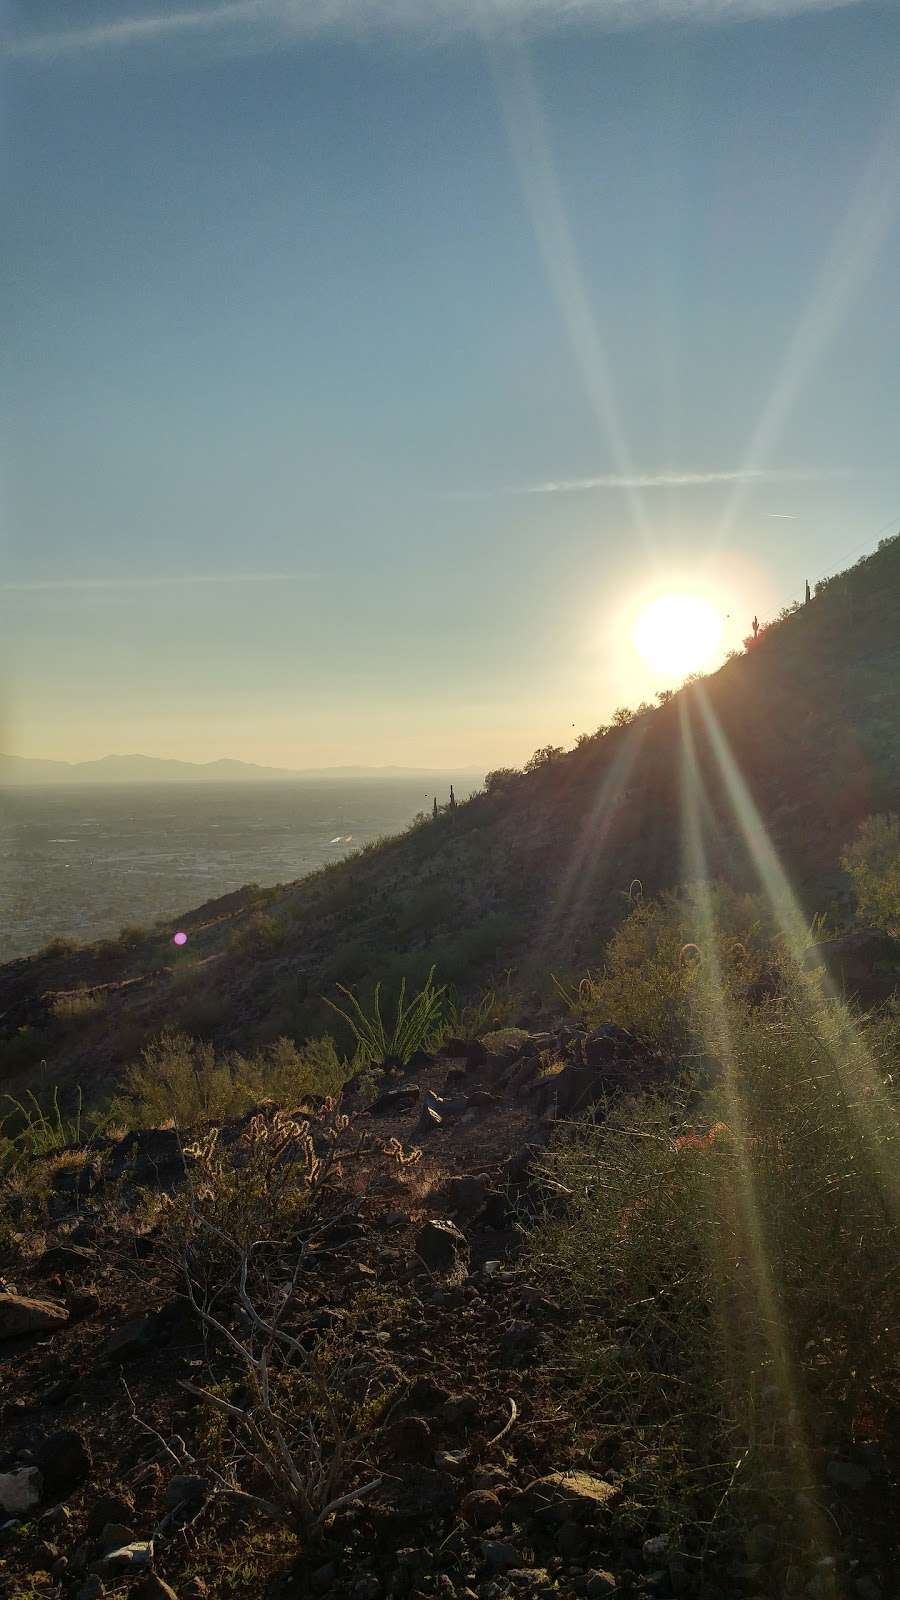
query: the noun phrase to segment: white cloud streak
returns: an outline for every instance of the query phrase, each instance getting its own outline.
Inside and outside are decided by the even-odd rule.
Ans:
[[[302,575],[286,573],[228,573],[222,574],[201,574],[105,577],[62,577],[0,583],[0,592],[10,593],[125,591],[201,586],[235,586],[245,584],[266,584],[298,581]]]
[[[703,487],[727,484],[755,482],[802,482],[820,478],[822,474],[816,471],[796,470],[737,469],[711,472],[685,471],[666,471],[657,473],[605,474],[589,477],[561,480],[550,480],[529,485],[508,487],[502,492],[515,495],[541,495],[568,494],[599,490],[670,489]]]
[[[486,13],[499,31],[506,25],[531,26],[542,31],[573,23],[620,31],[670,21],[707,23],[773,19],[864,4],[867,0],[492,0],[488,13],[481,0],[226,0],[220,4],[141,12],[110,22],[105,20],[67,29],[10,33],[0,43],[0,55],[39,61],[88,53],[126,50],[187,36],[229,31],[243,33],[248,49],[324,32],[396,32],[437,37],[483,33]]]

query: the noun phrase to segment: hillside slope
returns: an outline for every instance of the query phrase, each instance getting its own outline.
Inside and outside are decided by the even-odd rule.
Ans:
[[[636,877],[648,894],[696,874],[684,809],[684,776],[692,770],[702,812],[705,874],[758,888],[755,858],[764,828],[806,912],[821,909],[844,893],[838,856],[866,814],[900,808],[900,535],[853,568],[818,585],[815,598],[765,630],[755,648],[626,725],[589,738],[530,773],[509,776],[469,802],[304,879],[269,890],[248,889],[188,913],[169,927],[81,949],[58,947],[0,968],[0,1034],[5,1082],[17,1086],[44,1060],[51,1075],[75,1076],[90,1090],[108,1079],[166,1024],[242,1049],[288,1034],[299,1037],[325,1030],[335,1020],[320,998],[339,982],[361,986],[423,976],[434,963],[440,979],[467,995],[510,970],[536,1010],[548,971],[577,971],[597,961],[603,940],[624,912],[623,894]],[[171,946],[174,926],[189,934],[183,950]]]

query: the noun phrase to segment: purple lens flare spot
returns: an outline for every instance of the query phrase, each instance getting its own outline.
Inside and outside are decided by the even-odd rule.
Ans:
[[[187,942],[188,936],[186,932],[182,931],[177,931],[173,937],[173,943],[178,946],[184,946]]]

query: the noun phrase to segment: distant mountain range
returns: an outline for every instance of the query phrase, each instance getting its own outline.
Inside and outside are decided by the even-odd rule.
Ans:
[[[140,755],[112,755],[97,759],[73,763],[0,754],[0,787],[64,784],[143,783],[164,782],[240,782],[361,779],[373,781],[395,779],[447,781],[448,776],[483,776],[479,769],[430,769],[394,766],[370,767],[352,765],[306,769],[288,769],[264,766],[227,758],[205,763],[197,763]]]

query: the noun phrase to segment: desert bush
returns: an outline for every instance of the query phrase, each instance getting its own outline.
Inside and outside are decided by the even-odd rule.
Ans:
[[[715,970],[730,993],[749,989],[766,963],[778,959],[770,917],[754,897],[739,893],[724,885],[698,883],[666,894],[654,901],[638,898],[607,946],[604,968],[574,984],[556,983],[557,990],[571,1011],[591,1026],[613,1021],[655,1048],[677,1053],[702,1043],[704,1020],[696,1008],[702,985],[697,982],[705,967]]]
[[[712,1518],[725,1536],[750,1496],[762,1496],[774,1521],[780,1500],[814,1490],[810,1462],[817,1437],[836,1443],[889,1438],[900,1404],[896,1379],[900,1350],[896,1317],[896,1264],[900,1233],[896,1168],[900,1139],[897,1096],[889,1075],[898,1024],[881,1020],[882,1033],[860,1034],[847,1012],[798,976],[783,1000],[757,1007],[707,989],[703,1025],[708,1047],[722,1063],[722,1080],[699,1109],[676,1094],[609,1105],[603,1123],[586,1123],[559,1136],[543,1162],[552,1202],[529,1236],[530,1265],[572,1314],[563,1356],[586,1409],[625,1446],[634,1501],[703,1529],[693,1553],[708,1549]]]
[[[559,760],[565,753],[563,747],[559,746],[548,745],[537,749],[525,764],[524,770],[527,774],[539,771]]]
[[[37,954],[35,959],[56,959],[70,956],[78,952],[81,947],[78,941],[70,936],[59,935],[52,938]]]
[[[857,838],[842,857],[842,865],[852,878],[860,916],[867,922],[892,932],[900,931],[900,814],[869,816],[861,826]]]
[[[393,1059],[405,1064],[416,1050],[426,1048],[433,1038],[439,1035],[444,1015],[446,989],[434,985],[434,967],[431,967],[425,982],[411,1000],[406,999],[406,978],[402,979],[392,1022],[386,1021],[381,1012],[381,983],[375,984],[370,1009],[367,1013],[351,990],[342,985],[337,985],[347,1001],[347,1010],[325,997],[327,1003],[349,1028],[356,1042],[359,1066]]]
[[[503,767],[492,771],[486,774],[484,781],[484,793],[491,794],[502,792],[517,778],[521,776],[521,771],[515,768]]]
[[[261,911],[255,911],[238,927],[233,930],[229,938],[228,949],[235,957],[262,958],[275,953],[283,947],[288,933],[284,924]]]
[[[159,1126],[170,1123],[185,1129],[237,1116],[268,1097],[294,1106],[309,1094],[336,1095],[347,1073],[346,1065],[339,1060],[332,1039],[324,1037],[302,1045],[283,1037],[249,1057],[235,1053],[217,1055],[212,1044],[169,1029],[146,1047],[139,1062],[126,1073],[124,1094],[115,1100],[109,1114],[132,1126]]]
[[[297,1288],[323,1220],[316,1201],[339,1158],[348,1119],[326,1106],[314,1140],[309,1125],[278,1112],[257,1114],[247,1126],[236,1149],[224,1153],[215,1129],[186,1150],[186,1183],[172,1202],[163,1228],[164,1245],[178,1269],[186,1296],[202,1325],[239,1376],[221,1381],[210,1371],[203,1383],[181,1381],[218,1421],[205,1463],[221,1490],[245,1506],[259,1510],[299,1536],[314,1533],[339,1506],[377,1488],[381,1479],[362,1480],[366,1438],[395,1379],[376,1343],[358,1336],[366,1315],[349,1317],[353,1327],[301,1340],[290,1331],[303,1292]],[[282,1259],[289,1238],[292,1259]]]
[[[50,1013],[56,1021],[71,1021],[83,1019],[96,1015],[103,1010],[107,1002],[107,996],[105,991],[95,989],[84,988],[56,995],[51,1000]]]
[[[236,1080],[229,1062],[217,1059],[212,1045],[167,1028],[142,1050],[140,1062],[132,1066],[125,1075],[124,1094],[113,1103],[112,1114],[129,1125],[149,1127],[170,1124],[185,1128],[237,1114],[247,1106],[246,1090]]]

